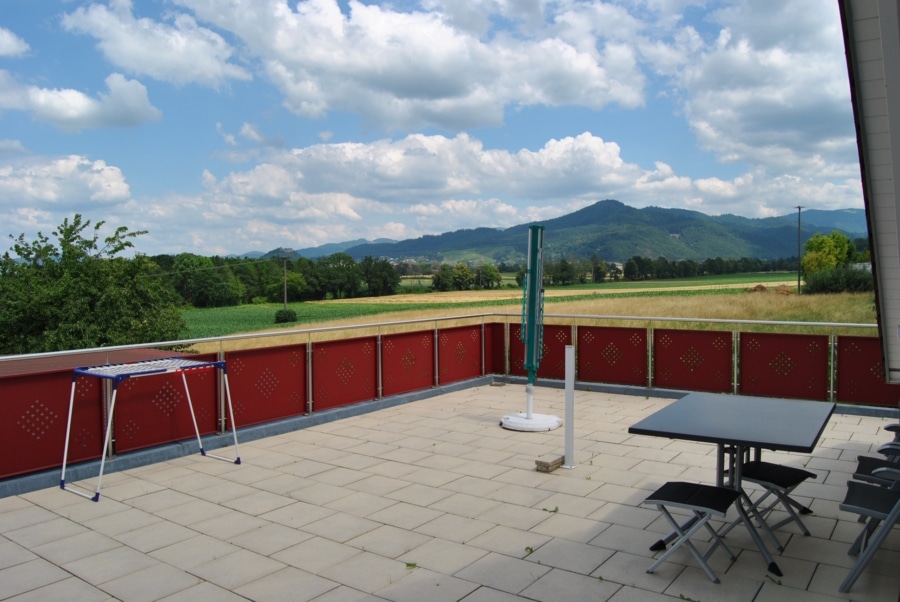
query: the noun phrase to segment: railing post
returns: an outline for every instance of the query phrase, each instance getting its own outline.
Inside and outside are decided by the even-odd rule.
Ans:
[[[733,367],[732,376],[733,394],[738,394],[739,372],[739,346],[740,342],[738,330],[736,326],[732,333],[732,345]]]
[[[382,336],[379,327],[379,331],[376,337],[376,384],[377,388],[376,393],[376,399],[383,399],[383,379],[382,342]]]
[[[577,381],[578,375],[577,367],[578,347],[577,343],[578,341],[578,331],[577,318],[573,318],[572,322],[571,333],[571,342],[573,349],[573,361],[575,366],[573,376],[574,380]]]
[[[485,320],[483,316],[481,319],[481,338],[480,342],[481,352],[481,375],[482,377],[486,375],[486,352],[485,339],[486,337]]]
[[[440,379],[439,368],[440,370],[439,354],[440,336],[437,321],[435,321],[433,330],[434,342],[434,351],[433,355],[434,369],[434,387],[440,387]]]
[[[504,375],[509,377],[510,371],[510,360],[511,350],[510,335],[509,316],[507,316],[504,326]]]
[[[226,407],[225,374],[218,368],[215,372],[217,376],[218,384],[217,389],[218,405],[218,419],[217,421],[219,434],[225,434],[227,424]],[[217,354],[218,361],[225,362],[225,353],[220,344],[220,348]]]
[[[833,329],[829,337],[830,356],[829,365],[829,393],[828,397],[831,402],[835,402],[836,392],[835,384],[836,376],[836,359],[837,337]]]
[[[652,321],[648,322],[647,335],[647,370],[648,388],[653,389],[653,356],[654,352],[653,329]]]
[[[307,359],[306,363],[307,383],[307,414],[313,414],[313,345],[311,339],[311,333],[307,333]]]

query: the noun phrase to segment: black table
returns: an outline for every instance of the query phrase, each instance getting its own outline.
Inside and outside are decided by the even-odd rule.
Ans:
[[[726,455],[731,463],[728,471],[729,485],[741,491],[742,466],[752,448],[758,453],[762,449],[812,453],[835,407],[834,403],[707,393],[691,393],[629,427],[628,433],[635,434],[711,443],[718,445],[716,483],[723,486],[724,480]],[[743,495],[736,505],[739,515],[768,564],[768,570],[778,576],[782,574],[749,517],[743,503],[750,500]]]

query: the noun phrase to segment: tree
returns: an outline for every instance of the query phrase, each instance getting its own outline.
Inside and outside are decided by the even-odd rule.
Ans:
[[[495,287],[499,288],[502,282],[502,277],[498,269],[492,264],[482,264],[475,271],[476,285],[481,288],[491,289]]]
[[[290,271],[282,274],[282,278],[277,282],[270,283],[267,287],[265,296],[267,301],[275,303],[282,302],[297,302],[302,300],[304,290],[306,289],[306,281],[301,273]]]
[[[306,285],[304,289],[301,293],[301,300],[305,301],[310,300],[324,300],[327,294],[320,264],[305,257],[298,257],[294,263],[294,270],[303,276]]]
[[[356,297],[359,293],[362,281],[362,273],[360,267],[350,255],[340,252],[317,259],[317,263],[324,288],[335,299]]]
[[[801,268],[804,274],[808,276],[822,270],[831,269],[848,264],[856,252],[856,248],[851,240],[845,235],[834,230],[830,235],[814,234],[804,245],[805,252],[801,262]]]
[[[623,271],[624,277],[630,280],[634,281],[640,279],[640,270],[637,262],[633,256],[624,264]]]
[[[131,259],[118,256],[133,245],[132,239],[147,232],[143,231],[130,232],[122,226],[101,241],[99,232],[105,222],[94,224],[92,237],[84,233],[92,224],[77,213],[71,221],[67,218],[51,235],[57,242],[39,232],[35,241],[26,241],[24,234],[14,239],[14,246],[0,258],[0,354],[22,354],[176,340],[186,328],[170,291],[159,275],[158,266],[145,256],[138,255]]]
[[[246,289],[242,282],[234,276],[229,267],[223,263],[217,266],[212,258],[187,253],[183,253],[176,256],[172,267],[173,271],[172,278],[176,291],[180,293],[185,302],[198,307],[218,307],[239,305]]]
[[[470,267],[466,263],[460,262],[453,267],[452,278],[453,286],[458,290],[467,290],[471,288],[474,282],[474,275]]]
[[[362,278],[365,283],[368,296],[382,296],[395,294],[401,282],[401,276],[397,269],[386,259],[380,259],[376,260],[370,256],[366,256],[359,264],[361,270]]]
[[[449,291],[454,287],[453,276],[453,268],[447,264],[441,264],[437,271],[432,276],[432,287],[435,291],[444,292]]]
[[[606,262],[599,259],[596,253],[593,253],[589,260],[591,268],[591,283],[602,283],[605,279],[606,274],[609,268]]]
[[[563,258],[560,261],[553,265],[550,271],[551,280],[553,284],[564,285],[570,285],[574,283],[576,279],[576,269],[574,264]]]

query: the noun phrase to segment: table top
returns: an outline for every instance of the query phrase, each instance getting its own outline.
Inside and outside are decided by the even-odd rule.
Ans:
[[[812,452],[836,405],[828,402],[706,393],[691,393],[629,427],[629,433],[695,441],[807,453]]]

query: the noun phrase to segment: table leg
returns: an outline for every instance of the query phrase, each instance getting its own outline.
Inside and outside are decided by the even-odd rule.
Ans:
[[[743,446],[738,445],[733,448],[735,457],[732,481],[734,488],[741,492],[741,496],[736,501],[736,507],[738,512],[753,540],[767,564],[768,571],[778,576],[783,576],[781,571],[752,522],[751,518],[744,507],[743,501],[746,497],[749,507],[752,507],[752,503],[742,489],[742,483],[743,463],[746,450]],[[768,527],[760,515],[759,518],[764,529],[768,529]],[[775,536],[770,531],[770,535]]]

